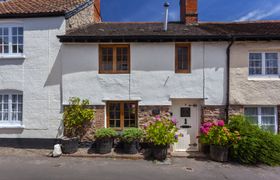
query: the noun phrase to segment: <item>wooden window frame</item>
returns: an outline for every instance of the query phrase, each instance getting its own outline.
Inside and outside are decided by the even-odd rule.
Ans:
[[[112,103],[118,103],[122,104],[120,106],[120,128],[116,127],[117,128],[113,128],[113,129],[121,131],[122,130],[126,128],[130,128],[128,127],[124,127],[124,103],[135,103],[137,107],[136,108],[136,129],[139,125],[138,119],[138,115],[139,109],[138,111],[139,105],[137,101],[108,101],[106,104],[106,128],[111,128],[110,125],[110,119],[109,104]]]
[[[99,45],[99,74],[130,74],[131,61],[130,52],[130,45],[128,44],[103,44]],[[113,69],[112,71],[108,71],[101,69],[102,61],[102,48],[113,48]],[[128,70],[123,71],[117,70],[117,48],[128,48],[128,53],[127,57],[128,63]]]
[[[189,44],[176,44],[175,47],[175,73],[191,73],[191,44],[187,43]],[[178,51],[177,49],[181,47],[188,48],[188,69],[184,70],[182,70],[178,69]]]

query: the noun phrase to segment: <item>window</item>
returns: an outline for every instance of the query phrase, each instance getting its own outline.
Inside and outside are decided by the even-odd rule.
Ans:
[[[114,73],[119,73],[121,74],[130,73],[130,46],[128,45],[100,45],[99,52],[99,73],[103,73],[104,74],[109,73],[107,74]]]
[[[249,75],[267,75],[265,76],[274,75],[278,75],[279,73],[279,62],[278,53],[272,52],[268,52],[270,53],[250,53],[249,56]]]
[[[0,26],[0,54],[3,55],[14,55],[23,54],[23,27],[8,26],[6,27]]]
[[[175,50],[176,50],[175,55],[175,72],[178,73],[190,73],[191,69],[191,48],[190,44],[177,44]]]
[[[249,117],[253,124],[259,125],[262,129],[270,131],[274,133],[278,132],[277,131],[277,109],[274,107],[246,107],[245,110],[245,116]]]
[[[132,127],[138,127],[137,117],[138,111],[138,103],[136,102],[108,102],[107,105],[107,127],[120,129]]]
[[[7,124],[7,125],[14,124],[21,124],[22,120],[23,99],[23,95],[21,94],[9,94],[3,93],[5,94],[0,94],[0,125]]]

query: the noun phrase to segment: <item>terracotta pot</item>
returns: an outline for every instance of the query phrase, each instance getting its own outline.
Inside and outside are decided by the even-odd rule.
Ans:
[[[210,158],[215,161],[220,162],[227,162],[228,160],[229,148],[230,147],[226,146],[210,145]]]

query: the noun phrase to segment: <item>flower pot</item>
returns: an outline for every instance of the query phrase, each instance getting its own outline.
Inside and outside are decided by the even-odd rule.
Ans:
[[[77,152],[78,151],[79,143],[79,138],[75,137],[76,138],[67,138],[65,137],[61,139],[62,148],[62,152],[65,154],[72,154]]]
[[[96,152],[102,154],[106,154],[111,153],[112,148],[113,144],[113,139],[111,138],[106,138],[104,139],[100,139],[96,140]]]
[[[127,154],[137,154],[138,152],[138,141],[133,141],[131,142],[123,142],[123,152]]]
[[[226,146],[210,145],[210,158],[215,161],[220,162],[227,162],[228,160],[228,156],[229,148],[230,147]]]
[[[153,158],[155,158],[157,160],[162,161],[166,159],[167,157],[168,150],[168,146],[153,146],[152,149],[152,154]]]

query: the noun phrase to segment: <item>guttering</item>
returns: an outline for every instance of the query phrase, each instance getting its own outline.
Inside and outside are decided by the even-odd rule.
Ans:
[[[236,35],[232,36],[224,35],[196,35],[198,36],[186,35],[74,35],[68,34],[70,35],[61,35],[57,36],[60,40],[60,42],[73,43],[77,42],[78,43],[84,43],[93,42],[91,43],[100,42],[180,42],[203,41],[231,41],[233,37],[236,41],[263,41],[276,40],[280,40],[280,35]]]
[[[225,121],[228,122],[229,122],[229,116],[230,100],[230,60],[231,48],[235,41],[235,37],[232,36],[231,41],[230,41],[226,51],[227,56],[226,67],[227,68],[226,71],[227,77],[226,75],[227,81],[226,96],[226,100],[225,117]]]

